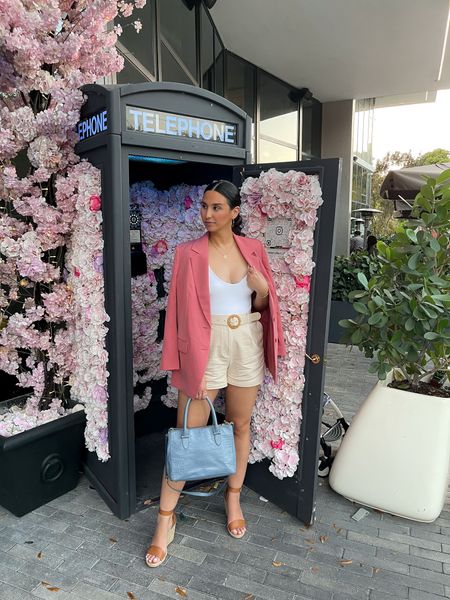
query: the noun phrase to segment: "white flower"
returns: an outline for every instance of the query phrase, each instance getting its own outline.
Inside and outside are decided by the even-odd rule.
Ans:
[[[19,139],[24,142],[30,142],[33,140],[37,133],[36,123],[34,113],[30,107],[26,106],[27,107],[22,107],[11,113],[11,125],[14,132]]]

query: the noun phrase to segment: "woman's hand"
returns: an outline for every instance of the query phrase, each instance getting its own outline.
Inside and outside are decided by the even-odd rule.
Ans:
[[[207,394],[207,386],[204,376],[201,381],[199,389],[197,393],[193,398],[194,399],[199,400],[203,400]]]
[[[269,291],[269,287],[268,283],[262,274],[257,270],[253,267],[249,265],[248,267],[247,280],[247,284],[261,299],[267,296]]]

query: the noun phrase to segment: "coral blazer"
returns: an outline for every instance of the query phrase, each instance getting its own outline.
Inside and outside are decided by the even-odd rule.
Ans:
[[[183,391],[189,396],[194,396],[198,391],[207,366],[210,345],[211,325],[208,260],[208,233],[200,238],[179,245],[176,249],[166,312],[161,368],[172,371],[172,385]],[[281,324],[280,312],[270,265],[263,244],[258,240],[234,235],[235,242],[247,263],[262,273],[269,285],[269,306],[262,312],[261,321],[263,329],[265,363],[276,382],[277,376],[277,357],[286,354]]]

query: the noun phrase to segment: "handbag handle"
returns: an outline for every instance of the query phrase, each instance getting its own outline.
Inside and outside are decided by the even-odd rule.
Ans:
[[[183,431],[181,437],[183,446],[186,450],[189,445],[189,429],[187,426],[188,413],[190,404],[193,398],[189,398],[184,411],[183,424]],[[213,423],[213,431],[216,445],[221,445],[221,433],[218,425],[217,416],[215,412],[214,407],[211,401],[207,395],[203,398],[206,399],[209,404],[210,405]]]
[[[227,478],[215,489],[209,492],[194,491],[190,491],[183,489],[181,491],[170,484],[170,482],[166,473],[166,482],[169,487],[175,491],[179,492],[182,494],[200,497],[211,497],[220,494],[224,488],[227,483]]]

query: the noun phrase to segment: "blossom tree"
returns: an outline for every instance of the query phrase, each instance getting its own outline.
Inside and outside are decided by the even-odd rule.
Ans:
[[[98,172],[90,164],[80,161],[74,150],[78,137],[75,129],[84,99],[79,87],[122,69],[123,60],[114,47],[122,27],[111,25],[116,17],[129,17],[135,8],[142,8],[147,0],[0,0],[0,341],[0,369],[16,377],[19,385],[33,390],[25,411],[35,421],[28,421],[28,427],[63,413],[67,405],[71,387],[86,392],[92,392],[77,370],[76,340],[79,311],[76,307],[77,281],[92,272],[91,265],[74,264],[80,257],[80,243],[74,237],[74,223],[83,224],[92,213],[93,237],[101,240],[101,204]],[[96,433],[87,445],[103,459],[108,457],[107,447],[98,439],[106,437]],[[101,245],[97,240],[93,267],[102,279]],[[97,356],[106,367],[103,330],[97,337]],[[104,327],[107,315],[97,310],[94,316],[98,328]],[[107,399],[106,390],[92,394],[102,401],[104,414]],[[23,430],[27,424],[22,422],[11,433]],[[92,398],[78,397],[79,402],[92,402]],[[84,308],[84,316],[89,319],[89,312]],[[136,30],[141,24],[135,21]]]

